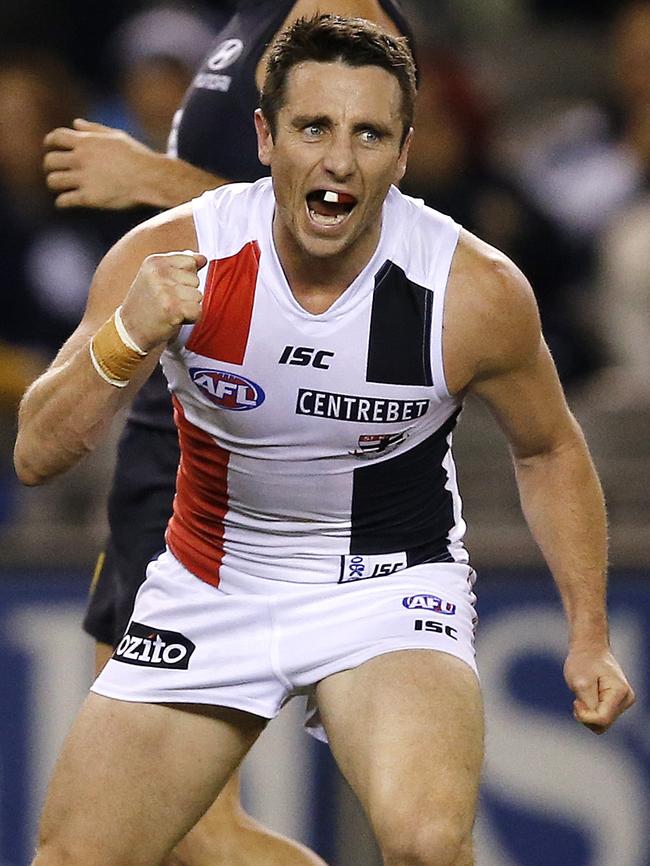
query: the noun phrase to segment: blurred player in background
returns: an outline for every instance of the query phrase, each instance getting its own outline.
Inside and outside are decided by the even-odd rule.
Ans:
[[[127,209],[145,206],[167,209],[230,181],[252,181],[269,172],[259,161],[253,123],[270,43],[281,30],[297,19],[322,12],[365,17],[394,34],[412,36],[398,4],[392,0],[242,0],[232,3],[232,16],[223,25],[174,118],[167,154],[158,153],[122,131],[79,119],[71,128],[58,128],[47,135],[45,165],[48,187],[57,193],[58,208],[91,207],[109,209]],[[164,532],[171,513],[179,454],[169,392],[160,368],[156,368],[136,397],[118,447],[116,471],[108,503],[110,537],[96,567],[84,628],[97,642],[97,672],[102,669],[125,630],[149,561],[165,547]],[[252,866],[299,866],[322,863],[313,853],[260,827],[242,810],[239,798],[239,780],[236,775],[224,789],[214,806],[175,850],[181,862],[195,866]]]

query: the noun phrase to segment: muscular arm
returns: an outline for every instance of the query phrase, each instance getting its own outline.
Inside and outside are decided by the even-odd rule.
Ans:
[[[56,204],[59,208],[78,207],[92,207],[108,209],[124,209],[145,205],[161,208],[170,208],[185,202],[209,189],[223,185],[227,180],[179,160],[154,151],[134,139],[125,132],[81,119],[73,121],[73,128],[56,128],[45,137],[46,154],[44,164],[48,188],[57,193]]]
[[[453,265],[446,311],[445,360],[449,386],[451,390],[472,392],[488,404],[508,439],[513,458],[523,512],[557,584],[569,625],[569,653],[565,669],[566,680],[576,694],[575,717],[599,732],[605,729],[633,700],[633,693],[609,650],[606,604],[607,537],[605,506],[601,487],[581,429],[568,408],[553,362],[542,338],[534,296],[525,278],[507,259],[473,237],[464,234]]]
[[[206,262],[199,254],[166,253],[177,248],[189,250],[197,244],[188,205],[144,223],[127,235],[110,250],[98,268],[93,281],[85,314],[79,326],[64,345],[50,367],[27,391],[21,404],[14,460],[18,476],[26,484],[39,484],[67,470],[94,447],[108,428],[113,417],[133,396],[152,371],[166,342],[175,334],[183,321],[195,321],[199,314],[196,269]],[[117,388],[100,378],[90,360],[89,341],[121,303],[123,322],[129,334],[147,354],[126,388]]]

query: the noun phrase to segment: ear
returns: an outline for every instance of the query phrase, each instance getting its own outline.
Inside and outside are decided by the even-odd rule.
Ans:
[[[412,126],[406,136],[399,155],[395,173],[394,181],[395,185],[399,185],[405,174],[407,166],[408,155],[414,133]]]
[[[271,155],[273,148],[273,140],[270,125],[262,113],[261,109],[257,109],[254,115],[254,119],[258,145],[258,156],[261,163],[266,166],[269,166],[271,161]]]

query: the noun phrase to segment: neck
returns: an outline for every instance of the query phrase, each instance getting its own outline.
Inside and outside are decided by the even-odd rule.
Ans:
[[[350,248],[339,254],[325,257],[310,255],[299,249],[290,233],[283,228],[276,214],[273,224],[273,237],[279,259],[291,291],[298,303],[309,312],[316,314],[324,312],[341,296],[366,266],[377,248],[381,233],[381,225],[380,221]]]

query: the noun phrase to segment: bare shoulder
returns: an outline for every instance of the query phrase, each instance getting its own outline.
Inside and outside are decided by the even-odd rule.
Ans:
[[[531,287],[524,275],[506,255],[463,229],[453,260],[445,303],[443,342],[447,383],[450,391],[455,394],[464,391],[474,382],[492,376],[522,368],[536,360],[542,338],[537,304]]]

